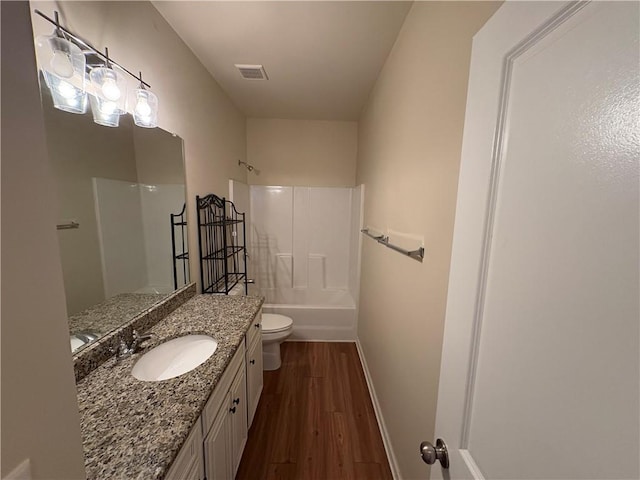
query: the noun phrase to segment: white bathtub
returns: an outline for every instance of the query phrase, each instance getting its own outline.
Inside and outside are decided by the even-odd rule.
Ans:
[[[288,316],[293,319],[293,332],[288,341],[355,341],[357,316],[354,301],[348,290],[271,289],[255,293],[265,295],[264,313],[276,313]]]

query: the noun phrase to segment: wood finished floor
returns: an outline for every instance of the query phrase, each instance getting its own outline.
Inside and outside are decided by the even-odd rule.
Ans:
[[[339,479],[360,480],[391,480],[392,477],[355,343],[330,343],[286,342],[281,346],[282,366],[278,371],[264,373],[264,387],[238,472],[235,480],[281,480],[298,479],[329,480]]]

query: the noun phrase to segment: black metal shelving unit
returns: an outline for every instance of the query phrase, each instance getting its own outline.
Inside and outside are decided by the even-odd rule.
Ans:
[[[198,214],[198,235],[202,292],[213,294],[228,294],[240,281],[244,283],[245,294],[247,294],[247,271],[245,214],[237,211],[233,203],[212,193],[204,197],[196,196],[196,202]]]
[[[173,269],[173,274],[174,290],[183,286],[190,282],[189,259],[187,233],[186,202],[182,208],[181,212],[177,214],[170,214],[171,222],[171,230]],[[179,286],[179,278],[182,282]]]

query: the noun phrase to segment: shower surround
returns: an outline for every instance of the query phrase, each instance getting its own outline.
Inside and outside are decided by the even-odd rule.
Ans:
[[[249,270],[255,281],[255,293],[265,296],[264,312],[288,315],[294,320],[293,340],[356,340],[357,303],[359,287],[360,231],[362,223],[362,203],[363,187],[321,187],[261,186],[251,185],[250,190],[250,257]]]
[[[170,214],[179,212],[184,204],[185,192],[185,185],[152,185],[101,178],[92,178],[93,190],[105,295],[107,299],[121,293],[171,293],[173,289],[171,232]],[[180,282],[178,288],[184,287],[184,282]]]

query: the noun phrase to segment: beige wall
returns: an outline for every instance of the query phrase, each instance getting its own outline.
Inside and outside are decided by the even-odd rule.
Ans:
[[[109,48],[110,55],[125,67],[136,72],[141,70],[145,79],[160,99],[159,124],[161,128],[178,135],[184,139],[185,163],[189,220],[190,250],[197,253],[197,228],[195,224],[195,196],[211,193],[228,196],[228,178],[246,181],[246,170],[237,166],[237,159],[246,159],[246,139],[245,118],[234,105],[207,71],[150,2],[127,2],[62,1],[58,2],[32,2],[32,6],[52,17],[54,7],[60,11],[63,24],[92,43],[98,49]],[[34,30],[40,34],[51,34],[50,25],[34,16]],[[191,271],[193,281],[198,277],[197,255],[191,255]]]
[[[249,173],[247,179],[250,184],[263,185],[339,186],[354,186],[357,150],[357,123],[344,121],[287,120],[281,119],[247,119],[247,161],[259,170],[259,174]]]
[[[366,185],[365,225],[420,235],[425,238],[425,261],[421,264],[365,238],[363,242],[362,276],[358,333],[402,478],[427,478],[427,468],[417,453],[421,440],[433,441],[438,382],[460,155],[472,36],[498,7],[498,3],[468,2],[415,2],[409,13],[394,47],[378,79],[359,124],[357,182]]]
[[[62,277],[55,226],[56,219],[54,187],[47,152],[32,43],[28,4],[23,2],[1,2],[2,113],[1,232],[1,322],[1,376],[2,380],[1,411],[2,422],[1,435],[2,478],[25,459],[30,457],[33,479],[84,479],[84,467],[74,379],[71,360]]]

